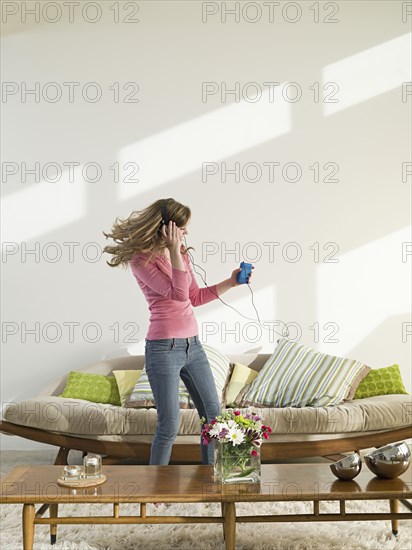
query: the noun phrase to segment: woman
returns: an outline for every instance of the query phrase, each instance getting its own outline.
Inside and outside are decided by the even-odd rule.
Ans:
[[[160,199],[141,211],[134,212],[126,220],[115,223],[112,233],[103,235],[117,240],[118,245],[105,247],[104,251],[114,255],[112,262],[106,262],[112,267],[129,263],[133,274],[148,303],[150,314],[150,323],[145,341],[145,367],[156,405],[158,421],[155,435],[151,446],[150,465],[169,464],[173,443],[178,431],[180,411],[178,392],[179,383],[182,379],[197,409],[199,418],[204,417],[208,422],[221,413],[221,405],[209,364],[198,335],[198,326],[191,306],[200,306],[216,299],[229,289],[238,285],[236,278],[240,268],[234,270],[229,278],[210,287],[199,289],[188,256],[188,249],[182,244],[191,216],[191,210],[173,199]],[[214,464],[213,444],[203,445],[200,437],[202,464]]]

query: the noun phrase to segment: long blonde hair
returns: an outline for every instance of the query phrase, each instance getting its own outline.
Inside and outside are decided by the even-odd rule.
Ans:
[[[111,261],[105,262],[111,267],[116,267],[120,265],[126,269],[133,255],[137,253],[151,253],[146,263],[152,260],[155,255],[161,253],[166,246],[160,231],[162,219],[162,208],[165,204],[165,199],[159,199],[147,207],[139,211],[134,211],[125,219],[116,218],[111,233],[102,232],[106,238],[112,238],[117,244],[106,246],[102,251],[113,255]],[[168,218],[174,221],[178,227],[183,227],[187,224],[191,217],[191,212],[190,208],[170,198],[167,203],[167,214]],[[185,254],[194,247],[185,247],[182,243],[181,248],[181,253]]]

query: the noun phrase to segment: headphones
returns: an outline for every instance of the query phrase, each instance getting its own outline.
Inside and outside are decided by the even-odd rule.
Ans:
[[[165,225],[167,229],[170,220],[169,219],[167,211],[167,207],[170,200],[174,200],[171,198],[167,198],[169,199],[164,199],[163,202],[161,212],[162,218],[161,223],[159,229],[159,233],[161,233],[162,226]]]
[[[221,302],[228,307],[232,308],[234,310],[240,315],[246,319],[255,321],[255,319],[246,316],[239,312],[237,309],[223,301],[218,294],[211,289],[207,284],[205,279],[194,267],[195,266],[199,267],[202,271],[206,274],[205,270],[194,262],[191,252],[187,251],[195,272],[202,278],[203,282],[209,290],[214,293]],[[282,323],[285,325],[283,330],[282,329],[282,334],[279,333],[272,328],[264,327],[261,323],[258,312],[255,306],[253,299],[253,291],[249,283],[246,283],[252,295],[252,304],[256,312],[259,325],[266,330],[271,330],[275,333],[285,338],[289,338],[289,330],[284,322],[276,320],[276,323]],[[167,208],[170,200],[174,200],[172,198],[168,198],[163,200],[162,208],[161,212],[162,216],[161,224],[159,228],[159,233],[164,225],[168,226],[170,220],[168,214]],[[184,236],[186,249],[187,248],[186,237]],[[287,334],[283,333],[286,331],[284,329],[286,329]]]

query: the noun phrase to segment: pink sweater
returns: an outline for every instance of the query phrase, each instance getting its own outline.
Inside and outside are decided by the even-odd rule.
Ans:
[[[216,285],[200,289],[197,284],[188,255],[182,254],[186,270],[182,271],[173,267],[165,256],[157,256],[143,267],[149,255],[148,253],[136,253],[129,262],[132,272],[148,303],[150,314],[150,325],[146,336],[147,340],[167,338],[187,338],[198,334],[198,325],[191,306],[197,307],[218,298]]]

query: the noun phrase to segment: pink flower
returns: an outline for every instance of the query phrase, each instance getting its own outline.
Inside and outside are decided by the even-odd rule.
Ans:
[[[251,455],[256,456],[258,455],[258,453],[254,448],[251,453]]]
[[[210,424],[212,425],[216,423],[216,419],[212,419],[214,420],[211,420]]]
[[[262,434],[265,439],[267,440],[269,436],[268,435],[267,433],[264,433]]]
[[[239,416],[240,415],[240,411],[236,409],[236,411],[235,409],[233,414],[236,416]]]

